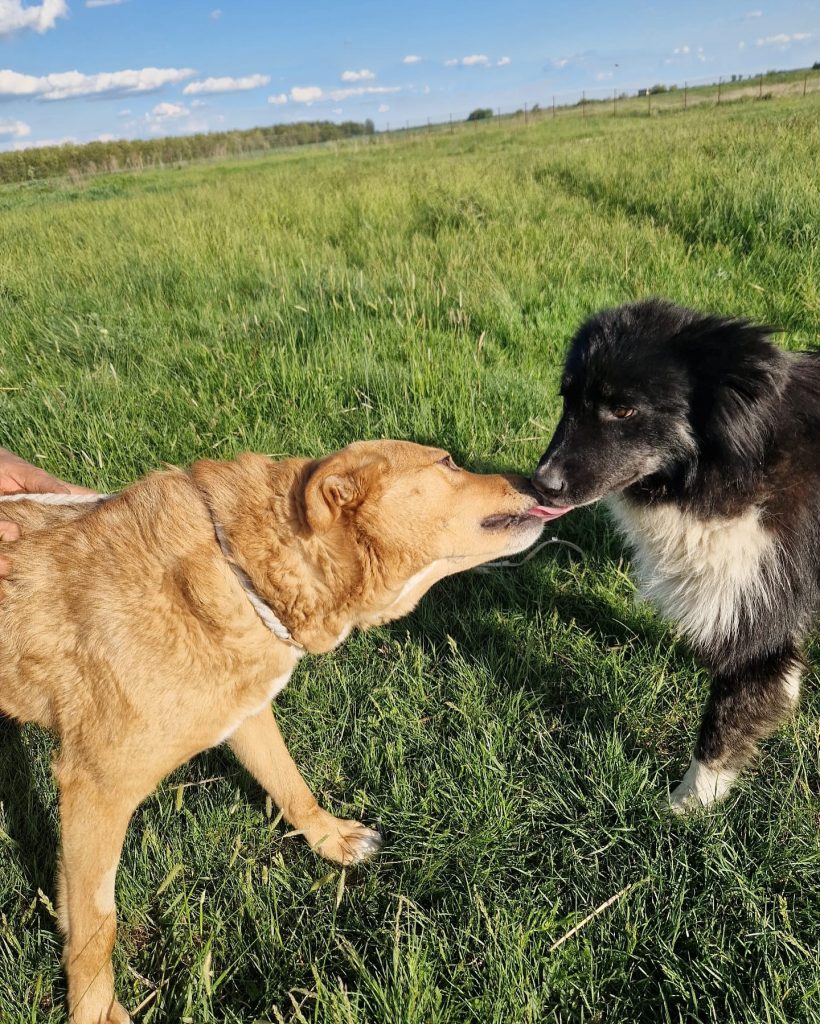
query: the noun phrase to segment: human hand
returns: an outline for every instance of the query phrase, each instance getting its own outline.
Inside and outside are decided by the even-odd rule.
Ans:
[[[0,448],[0,495],[9,495],[27,493],[50,493],[85,495],[95,493],[86,488],[66,483],[52,476],[43,470],[31,465],[4,448]],[[0,519],[0,541],[8,542],[17,540],[19,536],[19,528],[17,524]],[[0,578],[9,572],[8,562],[0,556]]]

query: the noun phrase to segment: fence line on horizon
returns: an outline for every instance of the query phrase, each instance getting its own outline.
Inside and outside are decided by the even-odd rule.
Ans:
[[[746,77],[736,76],[715,78],[707,77],[685,80],[682,85],[599,87],[549,94],[544,103],[524,104],[515,110],[489,107],[449,113],[446,118],[404,119],[392,123],[387,119],[382,127],[377,128],[371,139],[412,134],[463,130],[466,124],[477,128],[482,124],[519,120],[526,126],[531,122],[578,116],[582,118],[608,116],[652,116],[691,109],[711,104],[718,106],[745,100],[765,101],[784,97],[806,97],[820,91],[820,66],[795,72],[768,72]],[[366,141],[364,137],[346,141],[359,145]]]

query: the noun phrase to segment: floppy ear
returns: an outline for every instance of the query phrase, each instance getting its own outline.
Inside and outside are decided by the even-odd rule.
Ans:
[[[318,463],[305,485],[304,496],[305,517],[309,526],[314,532],[323,533],[330,529],[344,513],[352,511],[377,492],[387,465],[386,460],[380,457],[365,458],[360,454],[345,450]]]
[[[768,339],[772,329],[740,320],[705,317],[694,322],[679,336],[694,356],[693,363],[695,388],[692,404],[694,425],[704,439],[730,458],[746,462],[759,458],[775,421],[788,374],[787,356]]]

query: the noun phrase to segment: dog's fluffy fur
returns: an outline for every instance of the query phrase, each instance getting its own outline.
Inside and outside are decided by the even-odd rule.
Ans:
[[[570,346],[562,382],[564,413],[534,478],[552,504],[577,507],[605,496],[634,550],[644,593],[678,624],[712,674],[711,690],[691,765],[671,801],[677,811],[708,803],[725,795],[761,739],[774,731],[797,704],[802,672],[801,645],[820,604],[820,356],[816,353],[788,354],[771,343],[768,330],[744,321],[697,313],[656,299],[602,312],[582,326]]]
[[[71,1024],[123,1024],[129,1017],[114,997],[111,955],[115,934],[114,881],[123,838],[132,812],[166,774],[201,750],[225,741],[279,806],[284,816],[324,857],[346,864],[363,859],[379,847],[379,835],[354,821],[340,820],[319,807],[287,751],[271,711],[271,699],[284,687],[303,652],[328,652],[351,631],[405,615],[437,579],[530,546],[543,524],[529,514],[538,501],[524,478],[476,475],[458,470],[444,451],[401,442],[367,442],[322,460],[295,459],[278,462],[250,454],[228,463],[202,461],[189,470],[158,473],[109,498],[54,502],[32,499],[3,501],[1,517],[19,523],[23,539],[0,548],[11,564],[11,575],[0,584],[0,711],[51,728],[61,739],[55,770],[60,795],[61,859],[58,910],[66,937],[65,954]],[[283,640],[262,621],[282,626]]]

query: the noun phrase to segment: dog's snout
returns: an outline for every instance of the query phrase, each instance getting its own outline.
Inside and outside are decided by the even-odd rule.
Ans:
[[[533,481],[538,490],[550,496],[556,496],[561,494],[566,488],[566,483],[563,476],[563,467],[549,461],[538,467],[534,476]]]
[[[522,476],[516,475],[510,475],[506,478],[515,491],[523,495],[536,501],[540,499],[533,482]]]

